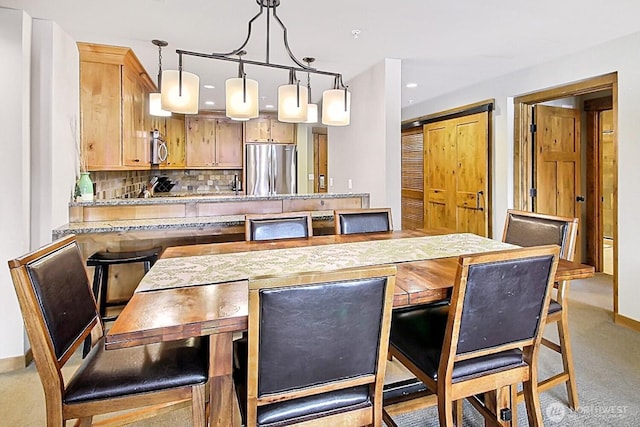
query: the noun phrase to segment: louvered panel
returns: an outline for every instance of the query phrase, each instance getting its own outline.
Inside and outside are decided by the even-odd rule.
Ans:
[[[401,200],[402,229],[418,229],[424,227],[424,205],[423,196],[424,180],[423,137],[423,133],[421,128],[416,129],[408,132],[403,132],[401,139],[401,159],[402,163],[401,182],[402,191]]]
[[[423,135],[421,131],[420,133],[408,134],[403,134],[401,141],[402,178],[401,185],[403,189],[419,191],[423,191]]]
[[[423,204],[423,200],[403,196],[401,201],[402,213],[402,229],[419,229],[424,227]]]

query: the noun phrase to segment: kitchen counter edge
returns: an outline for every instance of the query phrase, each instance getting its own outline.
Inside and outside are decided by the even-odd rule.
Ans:
[[[268,196],[226,195],[180,196],[162,196],[147,198],[134,198],[112,199],[97,200],[90,202],[70,202],[69,207],[107,206],[143,205],[166,204],[203,203],[251,201],[285,200],[300,199],[324,199],[354,197],[369,197],[370,193],[313,193],[309,194],[287,194]]]

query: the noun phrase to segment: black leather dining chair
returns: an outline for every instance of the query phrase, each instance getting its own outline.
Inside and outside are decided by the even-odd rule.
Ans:
[[[79,419],[81,425],[91,425],[92,416],[145,407],[145,411],[119,414],[119,424],[147,417],[154,412],[150,405],[161,405],[154,408],[164,412],[168,403],[192,400],[193,422],[195,426],[206,426],[205,391],[208,378],[208,339],[199,338],[105,351],[101,320],[75,236],[71,235],[8,262],[37,369],[44,389],[48,426],[64,426],[67,419]],[[92,335],[92,330],[97,330],[96,343],[71,377],[66,382],[62,369],[86,338]]]
[[[362,209],[334,210],[335,234],[348,234],[391,231],[393,230],[391,212],[391,208],[360,208]]]
[[[503,235],[503,241],[525,247],[547,244],[557,244],[560,248],[560,258],[572,261],[574,257],[578,228],[578,218],[566,217],[515,210],[508,210]],[[551,300],[545,324],[556,323],[558,334],[558,344],[543,337],[542,344],[546,347],[560,354],[562,359],[562,371],[547,378],[540,379],[538,391],[542,392],[561,384],[565,384],[567,392],[569,406],[576,411],[579,407],[578,392],[569,331],[568,312],[568,305],[569,281],[562,281],[555,284],[557,289],[556,294]],[[520,392],[519,399],[524,398]]]
[[[248,341],[240,340],[234,342],[234,381],[243,422],[247,426],[279,426],[283,425],[330,426],[336,425],[347,426],[382,425],[382,401],[389,328],[395,281],[396,266],[376,266],[369,267],[263,278],[249,281],[249,312]]]
[[[245,239],[246,241],[309,237],[313,235],[311,212],[284,212],[286,213],[262,214],[247,214],[245,217]]]
[[[441,426],[454,426],[454,407],[460,418],[461,399],[467,398],[491,425],[517,418],[516,392],[518,383],[523,383],[529,426],[542,426],[542,417],[537,390],[537,358],[560,249],[556,246],[537,247],[460,256],[450,305],[428,306],[418,309],[393,312],[389,351],[435,394]],[[499,391],[508,392],[511,408],[495,407],[489,399]],[[388,404],[385,408],[385,423],[390,426],[396,425],[389,413],[393,406]]]

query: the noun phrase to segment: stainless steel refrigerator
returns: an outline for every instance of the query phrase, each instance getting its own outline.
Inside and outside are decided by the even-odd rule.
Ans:
[[[263,195],[292,194],[297,193],[297,150],[295,144],[248,143],[246,143],[246,189],[247,195]]]

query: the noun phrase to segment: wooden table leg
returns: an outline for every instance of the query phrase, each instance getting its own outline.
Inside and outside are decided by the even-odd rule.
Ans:
[[[233,333],[219,333],[210,336],[210,363],[209,370],[210,392],[210,426],[225,427],[229,427],[234,425],[234,404],[232,370],[233,347],[232,340]]]

